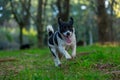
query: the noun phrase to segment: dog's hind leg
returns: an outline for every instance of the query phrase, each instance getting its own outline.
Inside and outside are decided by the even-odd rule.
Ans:
[[[60,66],[61,64],[61,63],[59,59],[58,55],[55,48],[50,48],[52,55],[53,53],[54,58],[55,66]]]

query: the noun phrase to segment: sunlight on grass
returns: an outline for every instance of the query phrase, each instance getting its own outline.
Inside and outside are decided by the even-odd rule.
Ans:
[[[118,42],[106,42],[103,44],[98,43],[94,44],[97,46],[104,47],[115,47],[120,46],[120,43]]]

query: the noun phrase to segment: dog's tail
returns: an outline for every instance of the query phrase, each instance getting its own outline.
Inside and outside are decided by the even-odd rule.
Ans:
[[[54,34],[54,31],[52,26],[50,25],[48,25],[47,28],[47,32],[50,37],[52,34]]]

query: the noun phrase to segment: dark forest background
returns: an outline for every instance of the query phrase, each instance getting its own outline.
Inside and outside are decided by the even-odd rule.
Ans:
[[[120,41],[120,0],[0,0],[0,50],[13,49],[23,49],[24,47],[28,48],[32,48],[37,47],[41,48],[47,45],[47,39],[46,28],[48,25],[52,25],[56,30],[58,26],[57,19],[60,15],[63,21],[68,21],[69,17],[73,17],[74,21],[74,26],[76,30],[77,44],[80,45],[90,45],[98,43],[103,44],[110,42],[111,43],[119,43]]]

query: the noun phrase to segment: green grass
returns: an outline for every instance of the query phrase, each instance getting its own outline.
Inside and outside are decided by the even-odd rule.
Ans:
[[[63,57],[61,61],[62,62],[62,66],[60,67],[55,67],[54,64],[51,53],[50,52],[48,48],[39,49],[25,50],[19,51],[21,50],[13,51],[0,51],[0,60],[12,59],[16,59],[12,61],[1,61],[0,64],[0,80],[119,80],[120,78],[120,73],[115,73],[115,71],[119,71],[120,71],[120,47],[108,47],[92,46],[88,46],[86,47],[78,47],[77,50],[77,57],[73,60],[68,61]],[[111,72],[113,72],[114,70],[114,73]]]

